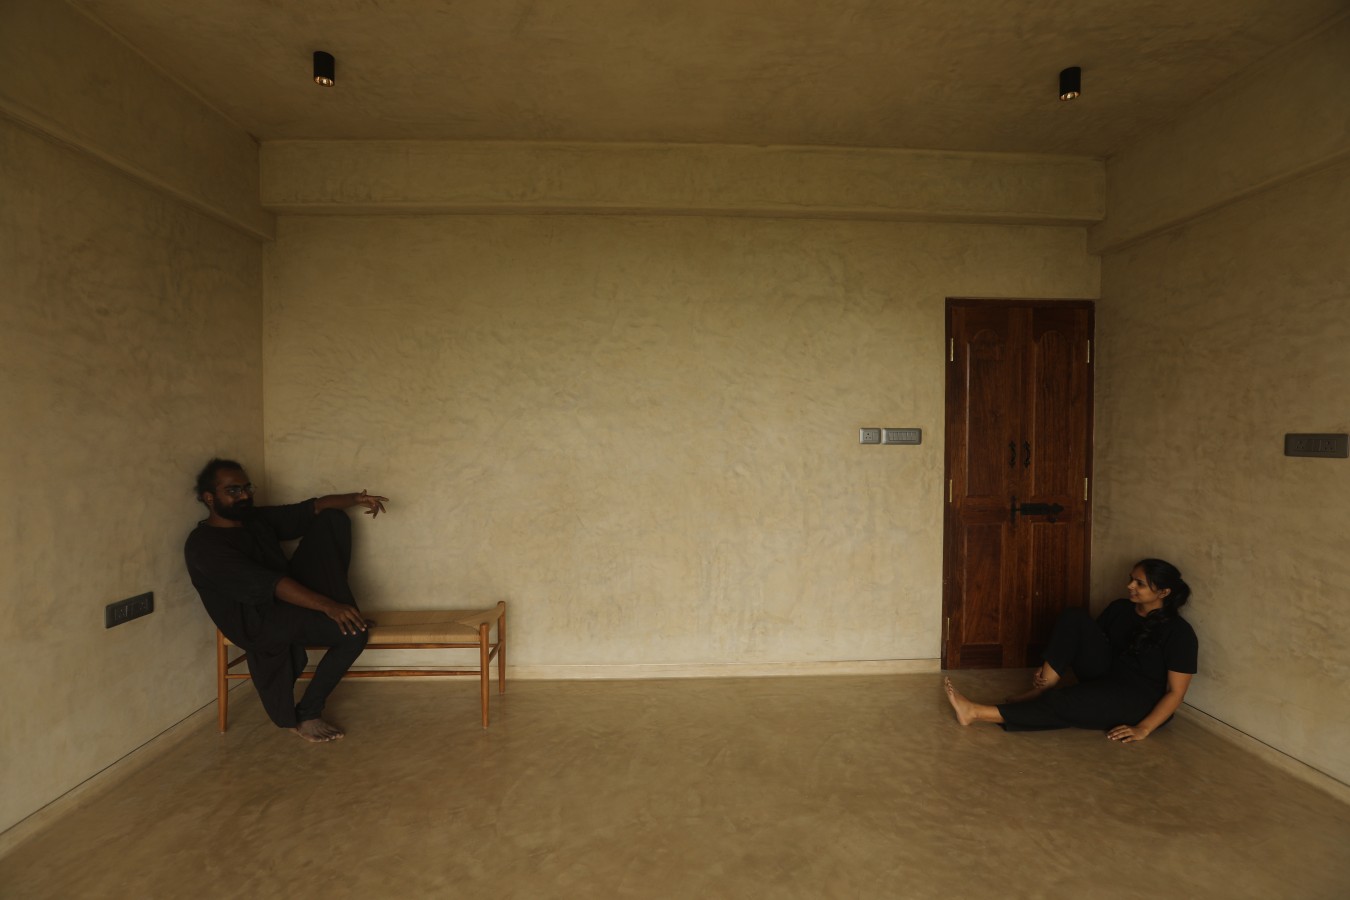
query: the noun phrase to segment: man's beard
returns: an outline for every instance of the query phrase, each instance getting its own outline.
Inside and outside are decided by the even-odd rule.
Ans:
[[[242,522],[252,518],[255,512],[252,499],[240,499],[228,506],[220,505],[215,508],[215,512],[222,518],[229,520]]]

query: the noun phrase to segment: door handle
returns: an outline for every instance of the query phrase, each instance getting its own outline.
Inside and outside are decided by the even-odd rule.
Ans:
[[[1014,441],[1010,441],[1008,445],[1009,449],[1009,467],[1015,467],[1016,461],[1016,445]]]
[[[1029,442],[1025,441],[1023,442],[1024,452],[1024,457],[1023,462],[1024,468],[1029,468],[1031,461],[1031,448]]]
[[[1025,515],[1047,515],[1049,523],[1055,523],[1059,514],[1063,512],[1065,508],[1057,503],[1024,503],[1019,506],[1015,495],[1011,498],[1010,511],[1010,523],[1015,525],[1018,514]]]

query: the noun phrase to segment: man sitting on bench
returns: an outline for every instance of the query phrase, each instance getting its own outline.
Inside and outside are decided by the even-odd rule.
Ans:
[[[188,536],[184,552],[191,580],[213,622],[232,643],[246,651],[251,679],[272,722],[314,743],[343,738],[344,731],[320,718],[326,700],[367,643],[367,625],[347,584],[352,542],[350,521],[343,510],[360,505],[373,517],[384,511],[385,498],[365,492],[331,495],[283,506],[253,506],[254,488],[239,462],[217,458],[208,462],[197,478],[196,495],[210,513]],[[298,705],[294,700],[294,685],[307,664],[306,645],[328,647]],[[301,542],[288,561],[279,542],[299,538]]]

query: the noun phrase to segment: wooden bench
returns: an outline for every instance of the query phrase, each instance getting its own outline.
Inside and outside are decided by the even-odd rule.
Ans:
[[[373,611],[366,614],[377,623],[370,628],[366,649],[395,650],[428,649],[479,649],[479,658],[477,667],[464,666],[409,669],[351,669],[343,678],[461,675],[479,676],[482,723],[485,729],[489,723],[489,663],[495,657],[497,662],[499,694],[505,691],[506,603],[500,600],[495,607],[485,610]],[[248,659],[245,652],[230,660],[228,648],[236,646],[217,630],[218,727],[221,734],[227,730],[229,681],[250,679],[249,671],[230,671]],[[489,641],[494,623],[496,627],[496,642]],[[311,678],[313,673],[307,670],[299,677]]]

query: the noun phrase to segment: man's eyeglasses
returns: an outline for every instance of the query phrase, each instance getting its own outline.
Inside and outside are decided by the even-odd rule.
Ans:
[[[222,492],[233,498],[237,498],[244,494],[252,495],[255,490],[255,486],[250,483],[242,485],[230,485],[220,488]]]

